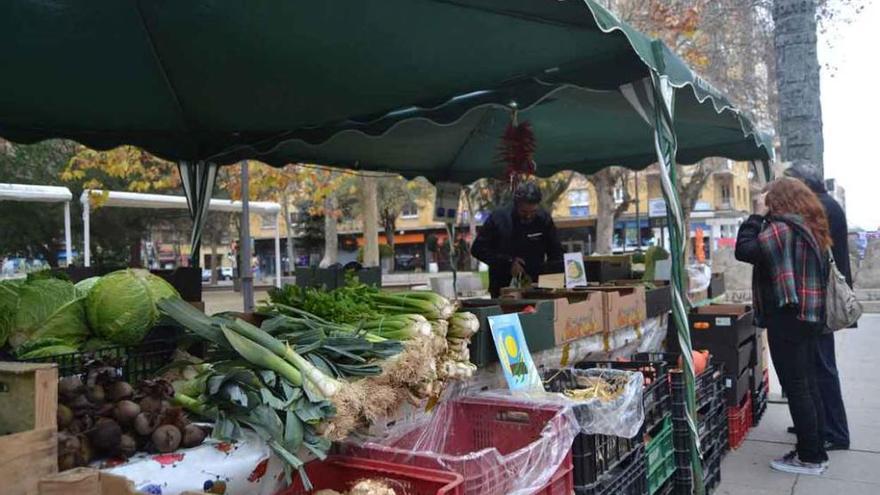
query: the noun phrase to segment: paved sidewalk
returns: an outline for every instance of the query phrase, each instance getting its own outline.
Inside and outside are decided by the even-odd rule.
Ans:
[[[774,472],[768,466],[770,460],[792,449],[795,437],[786,433],[786,428],[791,422],[787,406],[783,404],[770,404],[759,427],[751,431],[743,446],[727,456],[722,465],[722,482],[716,493],[722,495],[803,495],[822,494],[845,495],[880,495],[880,380],[880,315],[867,315],[860,321],[860,329],[841,331],[837,337],[837,357],[848,415],[852,441],[852,451],[831,453],[831,466],[822,477],[797,476]]]

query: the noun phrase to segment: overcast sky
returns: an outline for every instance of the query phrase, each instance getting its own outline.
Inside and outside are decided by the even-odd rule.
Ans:
[[[858,226],[870,230],[880,230],[880,154],[875,146],[880,145],[880,97],[876,96],[880,88],[880,73],[877,37],[880,30],[880,2],[872,1],[865,10],[851,25],[839,27],[832,35],[832,47],[820,42],[820,62],[833,66],[833,70],[823,69],[822,84],[822,105],[825,143],[825,169],[827,178],[836,178],[846,191],[847,211],[850,226]]]

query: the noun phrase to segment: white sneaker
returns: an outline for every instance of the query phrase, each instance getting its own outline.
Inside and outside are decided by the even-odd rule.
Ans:
[[[793,451],[780,458],[775,460],[770,463],[770,467],[775,470],[786,473],[808,475],[818,476],[824,473],[828,466],[828,462],[820,463],[810,463],[801,461],[797,456],[797,453]]]

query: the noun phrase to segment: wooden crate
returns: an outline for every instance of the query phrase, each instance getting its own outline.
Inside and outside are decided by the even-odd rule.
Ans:
[[[58,372],[55,364],[0,362],[0,436],[0,477],[3,495],[38,495],[38,481],[43,477],[57,472],[57,428],[56,424]]]
[[[96,469],[83,467],[73,469],[46,477],[39,481],[39,495],[142,495],[142,492],[137,492],[132,482],[125,477],[102,472]],[[201,495],[204,493],[187,491],[180,495]]]

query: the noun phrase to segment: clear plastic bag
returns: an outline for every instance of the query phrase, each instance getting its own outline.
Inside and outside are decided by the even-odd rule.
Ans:
[[[600,434],[631,438],[637,435],[644,421],[643,392],[644,379],[643,373],[611,369],[583,369],[568,368],[545,371],[545,386],[556,401],[572,409],[577,420],[580,431],[586,434]],[[592,389],[589,398],[579,399],[563,392],[578,389]]]
[[[686,267],[689,279],[689,293],[693,294],[707,290],[711,283],[712,272],[711,267],[705,264],[693,264]]]
[[[570,449],[575,436],[580,430],[571,409],[554,400],[532,400],[492,393],[443,401],[429,416],[420,416],[393,426],[382,437],[365,439],[359,442],[350,440],[339,447],[344,454],[397,463],[456,472],[464,477],[464,493],[476,495],[525,495],[535,493],[551,483],[566,485],[571,468]]]

